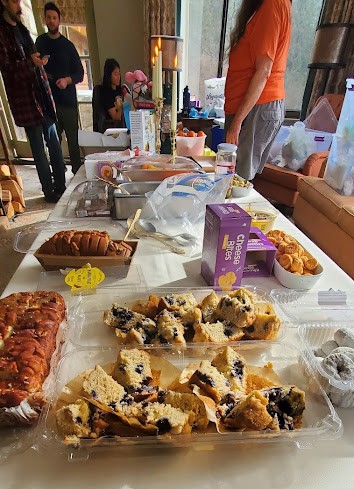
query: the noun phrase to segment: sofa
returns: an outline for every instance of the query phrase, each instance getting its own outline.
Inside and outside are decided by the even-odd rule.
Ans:
[[[265,166],[262,173],[257,175],[253,181],[254,187],[261,195],[270,200],[273,200],[293,208],[298,196],[298,186],[299,182],[303,176],[323,177],[326,162],[329,152],[321,152],[312,154],[308,157],[303,168],[296,172],[286,168],[282,168],[272,164],[268,163]]]
[[[342,196],[334,190],[321,178],[310,176],[305,176],[299,181],[298,190],[298,197],[296,200],[293,213],[293,219],[298,227],[330,257],[350,276],[354,279],[354,196]]]

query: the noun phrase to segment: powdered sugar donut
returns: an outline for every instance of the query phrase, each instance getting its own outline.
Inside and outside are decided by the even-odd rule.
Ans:
[[[354,331],[348,328],[341,328],[336,331],[334,335],[334,339],[338,344],[338,346],[343,347],[347,347],[354,348]]]
[[[331,352],[339,346],[336,341],[332,340],[329,340],[322,344],[321,349],[325,354],[325,356],[329,355]]]
[[[354,381],[354,363],[349,357],[342,353],[332,353],[325,358],[324,358],[321,364],[323,369],[337,380],[348,381]]]
[[[340,353],[344,354],[348,357],[354,362],[354,350],[353,348],[345,347],[339,347],[335,349],[330,353]]]
[[[351,390],[344,392],[332,386],[331,385],[330,391],[329,389],[328,395],[330,399],[335,406],[338,406],[344,408],[349,408],[354,407],[354,392]]]

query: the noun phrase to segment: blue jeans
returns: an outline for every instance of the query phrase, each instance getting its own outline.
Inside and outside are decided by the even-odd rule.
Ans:
[[[54,192],[60,195],[65,191],[65,164],[59,139],[54,121],[48,117],[45,117],[42,124],[32,127],[26,127],[25,130],[31,147],[32,153],[43,192],[45,196],[49,196]],[[50,159],[50,164],[49,164],[44,147],[43,136],[48,148]]]

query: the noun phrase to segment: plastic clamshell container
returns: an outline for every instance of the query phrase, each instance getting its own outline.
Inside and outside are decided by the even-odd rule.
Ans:
[[[326,342],[334,339],[334,333],[341,328],[347,328],[354,333],[354,319],[349,323],[337,322],[317,323],[306,323],[299,326],[299,334],[305,348],[305,354],[310,362],[315,368],[319,382],[334,405],[339,407],[354,408],[354,377],[350,380],[345,381],[337,379],[323,368],[322,363],[322,358],[315,355],[315,350],[320,348]]]
[[[18,406],[11,408],[0,408],[0,417],[2,426],[0,426],[0,463],[6,461],[9,457],[22,453],[31,447],[33,443],[40,415],[39,411],[34,409],[29,405],[26,406],[21,403],[20,407]],[[56,339],[56,347],[52,355],[50,363],[50,369],[48,374],[43,383],[43,390],[48,389],[56,375],[56,370],[65,349],[65,345],[67,341],[67,323],[65,319],[58,328]],[[26,424],[26,419],[31,420],[30,424]],[[4,424],[14,423],[7,426]]]
[[[161,181],[171,176],[182,173],[204,173],[201,167],[195,162],[188,158],[176,156],[174,163],[171,155],[161,155],[148,157],[144,156],[134,157],[127,161],[122,163],[121,168],[122,173],[133,181]]]
[[[279,213],[275,208],[269,206],[265,203],[260,203],[250,202],[252,203],[239,204],[243,209],[251,215],[252,219],[251,227],[258,227],[264,234],[271,230],[276,219]]]
[[[284,384],[295,384],[305,392],[306,402],[302,428],[289,431],[245,431],[241,432],[231,431],[216,433],[213,423],[209,423],[210,431],[168,436],[160,435],[103,437],[95,440],[81,439],[74,447],[66,445],[57,430],[55,420],[55,404],[67,383],[78,375],[98,364],[103,366],[115,361],[117,354],[117,348],[98,348],[73,350],[63,357],[58,367],[56,378],[47,393],[48,405],[42,413],[40,423],[35,441],[34,448],[40,452],[66,455],[69,460],[87,460],[92,453],[106,451],[112,452],[118,449],[130,450],[135,448],[152,450],[160,448],[190,448],[198,450],[214,450],[219,445],[249,443],[267,443],[293,442],[300,448],[311,448],[322,439],[328,440],[338,438],[342,433],[342,423],[325,393],[315,378],[313,368],[305,357],[301,363],[306,366],[307,375],[297,360],[303,354],[292,345],[280,342],[246,342],[237,346],[237,350],[245,357],[247,364],[261,367],[271,361],[274,370]],[[208,347],[196,344],[183,350],[172,347],[157,347],[147,349],[150,354],[162,357],[181,370],[192,362],[196,363],[205,359],[212,359],[225,345]]]
[[[23,231],[18,232],[15,237],[13,246],[14,250],[20,253],[34,253],[43,243],[43,242],[51,237],[56,233],[60,231],[75,229],[76,230],[90,230],[95,229],[103,231],[107,225],[107,221],[95,221],[94,227],[91,218],[82,218],[82,219],[50,221],[39,223],[29,226]],[[117,221],[109,223],[109,232],[111,239],[115,239],[115,232],[119,233],[119,236],[123,236],[127,229]]]
[[[136,300],[147,300],[150,294],[154,294],[158,296],[163,296],[171,294],[182,294],[191,291],[198,302],[211,293],[213,288],[176,288],[171,287],[167,288],[161,287],[152,288],[144,287],[121,287],[121,288],[105,290],[94,296],[78,296],[76,302],[72,306],[68,319],[70,327],[70,339],[72,343],[79,347],[89,348],[93,346],[98,345],[105,347],[109,347],[119,344],[115,335],[114,330],[103,322],[103,317],[104,311],[111,308],[114,303],[118,303],[120,306],[129,308]],[[278,339],[283,337],[286,327],[282,313],[278,313],[277,307],[268,292],[258,287],[245,285],[243,287],[255,294],[259,302],[271,302],[275,308],[277,314],[281,321]],[[221,296],[228,293],[215,289],[216,293]]]
[[[147,192],[153,192],[159,186],[161,182],[137,181],[135,182],[128,182],[119,184],[117,189],[115,189],[113,193],[115,210],[115,217],[118,219],[127,219],[135,213],[137,209],[143,208],[147,201]]]
[[[318,281],[322,276],[323,271],[323,267],[319,264],[317,266],[313,275],[300,275],[292,273],[286,270],[281,266],[276,259],[274,262],[274,275],[282,285],[290,289],[299,289],[308,290],[312,288]]]
[[[302,290],[295,290],[289,291],[274,289],[269,293],[275,303],[290,323],[304,323],[310,321],[330,322],[331,321],[343,321],[347,322],[353,320],[354,314],[354,291],[341,291],[331,290],[321,291],[323,290],[305,292]]]

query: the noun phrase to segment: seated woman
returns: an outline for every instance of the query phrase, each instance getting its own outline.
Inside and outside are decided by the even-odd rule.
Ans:
[[[104,132],[107,128],[118,127],[124,127],[123,104],[123,100],[124,94],[122,90],[121,82],[120,65],[116,60],[111,58],[106,60],[104,67],[104,73],[102,85],[95,86],[93,93],[93,128],[95,131]]]

